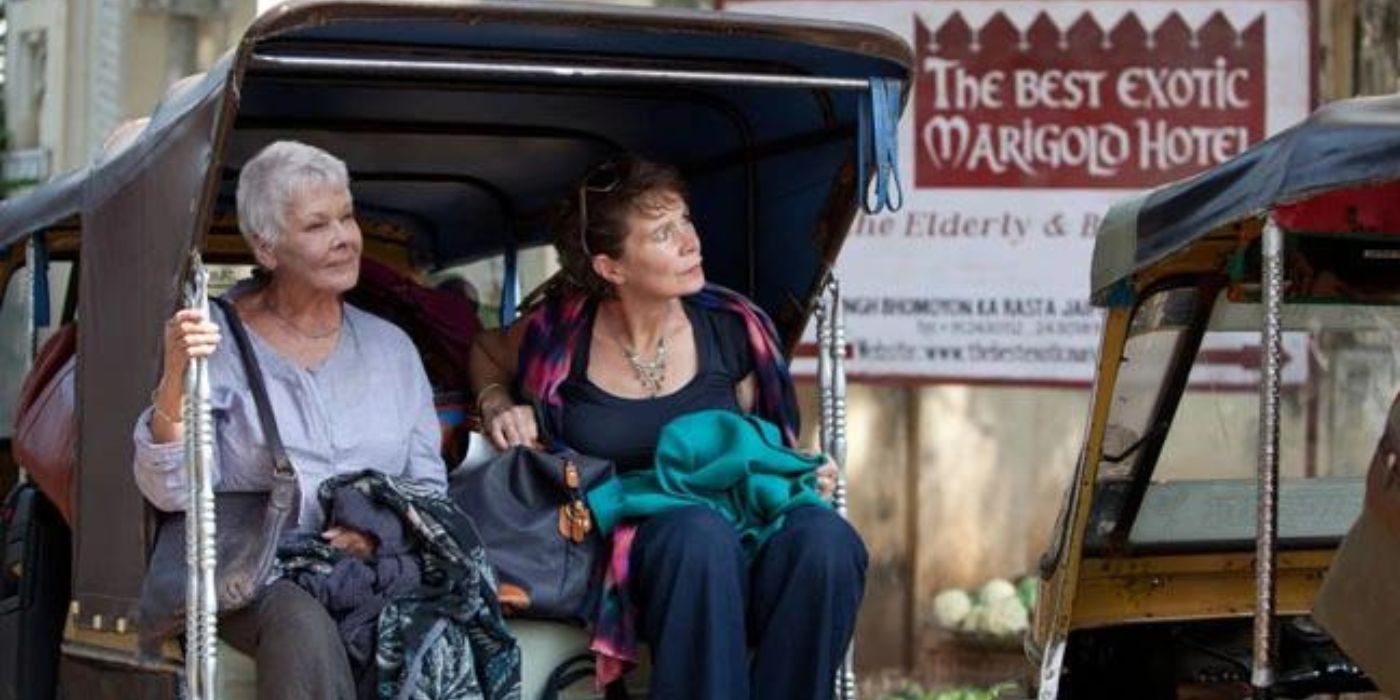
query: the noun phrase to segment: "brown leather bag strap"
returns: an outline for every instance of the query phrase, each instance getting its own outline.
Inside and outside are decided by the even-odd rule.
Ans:
[[[253,396],[261,425],[274,463],[274,473],[278,476],[292,476],[294,472],[279,431],[266,389],[264,378],[247,332],[235,308],[226,298],[214,297],[210,300],[223,311],[228,326],[237,346]]]

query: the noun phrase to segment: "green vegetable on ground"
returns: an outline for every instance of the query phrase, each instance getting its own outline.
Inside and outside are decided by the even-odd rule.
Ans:
[[[1039,579],[1034,576],[1024,576],[1017,584],[1017,595],[1027,610],[1034,610],[1037,602],[1038,597]]]

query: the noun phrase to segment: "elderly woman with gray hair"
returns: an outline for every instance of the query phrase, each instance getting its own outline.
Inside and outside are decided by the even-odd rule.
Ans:
[[[443,492],[447,478],[439,450],[440,433],[427,376],[412,341],[396,327],[341,300],[358,280],[362,244],[344,163],[320,149],[286,140],[267,146],[243,167],[236,190],[240,229],[264,274],[237,285],[225,295],[249,332],[283,441],[295,469],[300,495],[293,536],[319,535],[332,546],[363,558],[374,554],[375,537],[340,527],[318,532],[324,517],[317,499],[318,485],[328,478],[368,467]],[[216,306],[208,319],[191,309],[178,310],[165,326],[163,375],[135,429],[135,481],[145,497],[161,511],[186,509],[186,471],[182,441],[183,374],[190,357],[208,357],[215,431],[216,491],[266,491],[272,487],[272,461],[237,349],[222,340],[227,321]],[[226,615],[219,626],[227,641],[257,658],[259,698],[354,698],[356,683],[335,623],[318,601],[293,583],[278,579],[251,606]]]

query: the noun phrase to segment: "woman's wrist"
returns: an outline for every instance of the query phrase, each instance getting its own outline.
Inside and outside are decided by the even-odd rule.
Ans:
[[[163,392],[159,385],[151,394],[151,410],[148,425],[153,442],[157,444],[168,444],[181,442],[184,434],[183,415],[179,408],[170,409],[169,405],[162,405],[170,399],[162,398]],[[179,399],[174,402],[174,406],[180,406],[183,399],[180,394]]]
[[[484,422],[500,410],[502,403],[507,409],[513,402],[504,384],[494,382],[488,384],[477,392],[477,414]]]
[[[163,421],[172,427],[183,424],[181,408],[183,401],[183,389],[177,385],[172,385],[164,376],[150,395],[153,417]]]

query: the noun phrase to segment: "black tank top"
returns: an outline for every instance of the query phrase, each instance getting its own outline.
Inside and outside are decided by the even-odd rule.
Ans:
[[[569,376],[561,386],[563,437],[566,443],[578,452],[613,460],[620,472],[649,468],[653,465],[655,449],[662,427],[677,416],[708,409],[740,410],[736,396],[736,384],[751,372],[752,362],[744,323],[737,315],[719,311],[707,311],[686,300],[683,305],[695,339],[697,355],[697,372],[690,382],[673,393],[653,398],[633,399],[615,396],[601,389],[586,377],[595,314],[591,314],[587,330],[575,351]]]

